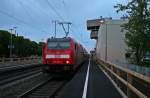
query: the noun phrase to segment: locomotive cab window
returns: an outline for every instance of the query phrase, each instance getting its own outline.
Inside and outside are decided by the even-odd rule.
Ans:
[[[59,50],[63,50],[71,48],[70,47],[70,42],[66,41],[61,42],[58,41],[54,42],[48,42],[48,49],[54,50],[52,49]]]

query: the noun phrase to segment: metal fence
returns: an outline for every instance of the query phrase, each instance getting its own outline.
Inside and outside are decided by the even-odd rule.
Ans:
[[[150,68],[149,67],[145,67],[131,64],[127,63],[119,62],[113,62],[111,63],[115,64],[119,66],[122,66],[123,67],[131,70],[136,72],[150,77]]]
[[[145,75],[141,74],[142,73],[148,74],[144,72],[144,71],[148,69],[147,68],[139,67],[140,66],[136,67],[134,66],[136,65],[130,65],[133,67],[125,66],[126,65],[122,66],[118,66],[117,64],[113,64],[110,62],[106,62],[97,58],[94,59],[98,62],[98,63],[101,70],[103,71],[113,84],[123,97],[124,98],[149,98],[150,94],[150,77]],[[149,67],[148,70],[149,72]],[[140,73],[138,73],[139,71]]]

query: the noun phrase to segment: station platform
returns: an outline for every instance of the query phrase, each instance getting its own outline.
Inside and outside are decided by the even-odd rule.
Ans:
[[[102,71],[94,61],[90,60],[90,61],[85,62],[78,72],[76,74],[68,84],[66,84],[66,85],[59,94],[59,98],[122,98],[122,97],[113,85]]]

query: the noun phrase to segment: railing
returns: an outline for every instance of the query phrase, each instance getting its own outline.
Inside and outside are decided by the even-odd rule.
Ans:
[[[122,67],[115,64],[113,64],[109,62],[105,62],[96,58],[95,57],[96,61],[101,65],[99,66],[106,75],[111,81],[123,97],[124,98],[150,98],[150,77],[146,76],[136,72]]]
[[[19,61],[32,60],[41,59],[41,57],[24,57],[22,58],[0,58],[0,62],[2,63],[9,62]]]
[[[126,63],[118,62],[114,62],[112,63],[120,66],[131,70],[136,72],[150,77],[150,67],[137,66],[137,65]]]

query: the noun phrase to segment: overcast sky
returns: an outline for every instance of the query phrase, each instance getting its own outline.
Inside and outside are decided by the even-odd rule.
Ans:
[[[48,38],[54,35],[54,24],[51,22],[54,20],[59,20],[60,22],[64,21],[68,21],[72,23],[71,27],[71,31],[69,35],[85,46],[88,50],[92,49],[95,45],[95,41],[94,40],[90,40],[90,33],[86,28],[86,21],[89,19],[93,19],[101,17],[99,16],[107,17],[111,17],[114,19],[119,19],[121,15],[116,13],[114,8],[112,7],[118,3],[124,3],[128,0],[0,0],[0,29],[4,29],[7,30],[14,27],[18,27],[16,28],[18,34],[25,37],[38,42],[44,39],[45,42],[47,38]],[[63,37],[65,34],[61,26],[57,24],[57,37]]]

